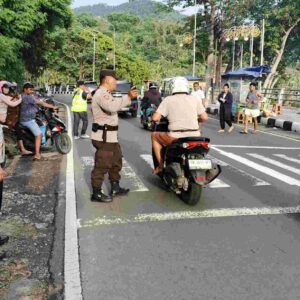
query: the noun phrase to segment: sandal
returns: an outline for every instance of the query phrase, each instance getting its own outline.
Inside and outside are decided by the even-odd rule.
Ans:
[[[240,131],[241,134],[248,134],[248,132],[244,131]]]
[[[34,156],[33,161],[48,161],[48,159],[44,157],[41,156],[40,158],[35,157]]]

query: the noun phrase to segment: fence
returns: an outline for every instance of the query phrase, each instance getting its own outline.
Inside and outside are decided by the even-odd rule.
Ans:
[[[300,90],[298,89],[286,89],[282,88],[284,89],[266,89],[262,91],[262,92],[266,98],[275,100],[276,102],[280,103],[284,106],[295,107],[300,107]]]
[[[76,85],[72,84],[74,85],[51,85],[47,88],[47,92],[53,94],[73,94],[74,90],[76,87]]]

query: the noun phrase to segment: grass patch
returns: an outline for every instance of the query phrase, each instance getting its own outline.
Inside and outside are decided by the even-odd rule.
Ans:
[[[0,226],[0,231],[5,233],[10,236],[17,238],[22,237],[29,237],[35,240],[36,239],[38,238],[38,232],[35,226],[31,224],[26,224],[20,219],[12,219],[8,220],[5,220],[1,221]]]

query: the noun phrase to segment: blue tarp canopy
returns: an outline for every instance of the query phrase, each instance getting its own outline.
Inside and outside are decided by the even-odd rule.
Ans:
[[[249,67],[241,68],[237,70],[225,73],[225,74],[221,76],[224,78],[232,78],[230,77],[237,78],[250,78],[252,79],[262,77],[263,74],[267,74],[271,72],[271,68],[267,65],[262,65],[264,66]]]

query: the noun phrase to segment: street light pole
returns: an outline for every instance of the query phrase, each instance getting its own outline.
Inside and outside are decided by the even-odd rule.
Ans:
[[[114,70],[116,70],[116,32],[114,24],[113,26],[112,24],[114,32],[113,41],[113,62]]]
[[[253,46],[254,42],[253,39],[253,35],[251,35],[250,40],[250,67],[254,66],[253,65]]]
[[[196,43],[197,27],[197,10],[196,8],[194,19],[194,32],[193,49],[193,77],[195,77],[196,61]],[[194,0],[194,6],[197,7],[197,2],[198,1]]]
[[[265,19],[263,19],[262,22],[262,27],[261,42],[261,60],[260,65],[262,66],[264,62],[264,46],[265,30]]]
[[[243,43],[242,41],[241,48],[241,54],[240,67],[241,69],[243,66]]]
[[[96,54],[96,36],[94,32],[93,35],[93,81],[95,81],[95,70]]]
[[[232,71],[234,71],[235,59],[235,38],[233,38],[233,42],[232,53]]]

